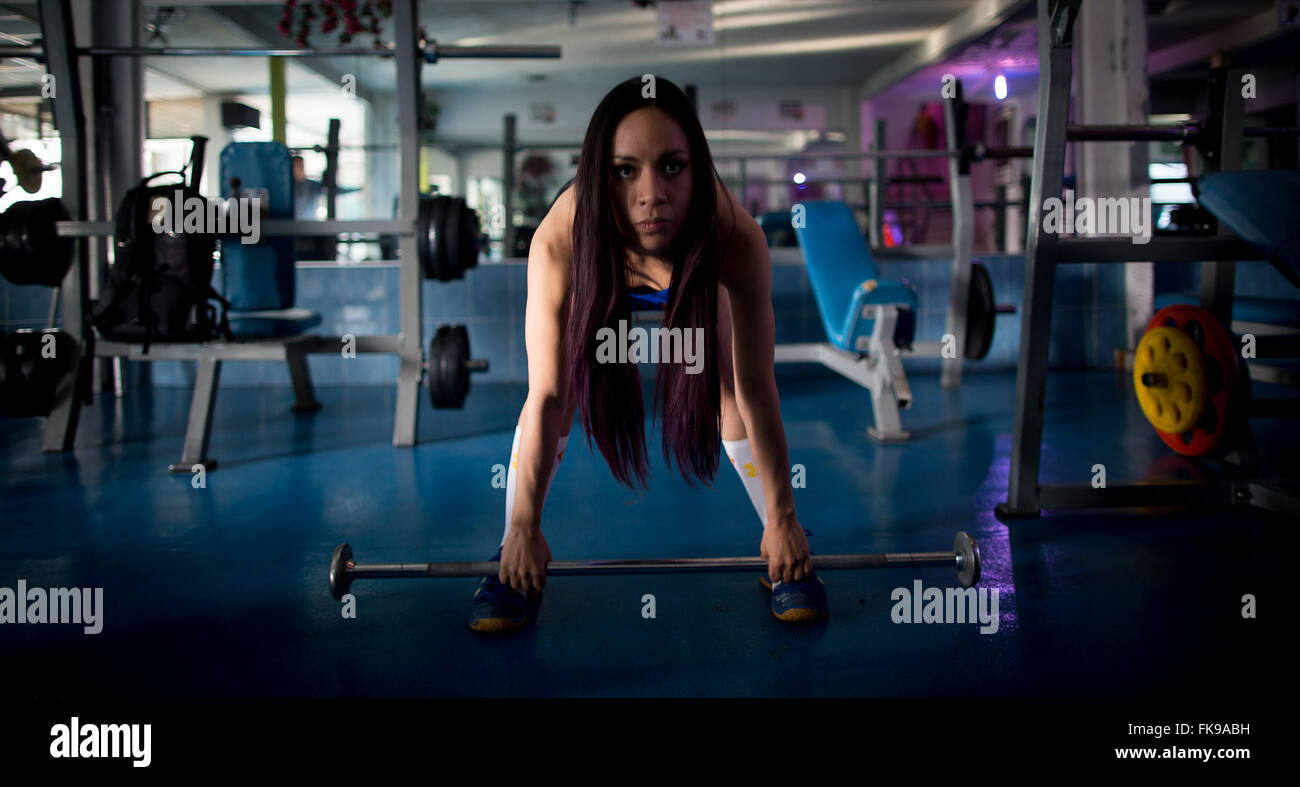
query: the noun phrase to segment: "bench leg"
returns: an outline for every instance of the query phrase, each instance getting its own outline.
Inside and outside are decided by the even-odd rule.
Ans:
[[[871,395],[875,426],[868,429],[868,436],[879,442],[899,442],[909,440],[910,434],[902,429],[899,414],[900,405],[904,408],[910,407],[912,397],[909,385],[893,340],[897,318],[897,308],[890,306],[877,307],[869,347],[869,358],[872,359],[869,390]]]
[[[307,362],[306,354],[300,346],[286,345],[286,359],[295,395],[294,412],[314,412],[320,410],[322,405],[314,396],[314,391]]]
[[[218,387],[220,371],[222,362],[214,357],[201,357],[198,361],[198,367],[181,461],[169,466],[169,471],[176,474],[190,474],[195,464],[202,464],[207,472],[217,468],[217,461],[207,456],[211,432],[212,419]]]

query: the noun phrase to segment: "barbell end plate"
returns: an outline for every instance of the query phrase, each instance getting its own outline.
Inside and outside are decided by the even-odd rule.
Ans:
[[[329,580],[331,595],[340,602],[348,592],[352,581],[348,571],[349,564],[353,564],[353,553],[349,544],[344,542],[335,549],[331,559],[329,575]]]
[[[958,577],[962,587],[971,587],[979,582],[981,575],[981,559],[979,547],[975,540],[964,531],[959,531],[955,538],[954,545],[954,554],[960,558],[960,567],[958,571]]]

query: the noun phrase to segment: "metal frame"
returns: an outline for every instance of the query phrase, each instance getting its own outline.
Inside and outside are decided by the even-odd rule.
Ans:
[[[1201,302],[1227,325],[1232,312],[1233,261],[1259,257],[1251,246],[1222,229],[1216,238],[1154,238],[1144,246],[1106,238],[1056,238],[1045,233],[1042,221],[1043,199],[1062,192],[1071,80],[1072,31],[1081,0],[1038,0],[1040,79],[1038,114],[1035,135],[1024,297],[1007,499],[995,507],[999,518],[1037,516],[1042,509],[1076,509],[1222,505],[1255,507],[1300,519],[1300,484],[1278,479],[1256,479],[1248,481],[1178,481],[1154,483],[1110,483],[1098,490],[1087,484],[1039,484],[1039,479],[1056,265],[1070,263],[1148,261],[1203,262]],[[1241,72],[1220,73],[1211,93],[1211,117],[1208,126],[1218,132],[1199,141],[1215,144],[1205,159],[1217,162],[1217,169],[1232,169],[1240,166],[1242,103],[1240,95],[1227,88]],[[1106,127],[1105,134],[1073,137],[1104,140],[1150,138],[1149,127]],[[1241,447],[1225,459],[1230,463],[1251,465],[1253,442],[1246,427]]]
[[[560,58],[559,46],[442,47],[418,40],[418,9],[415,3],[394,3],[393,18],[396,39],[391,49],[209,48],[150,48],[131,46],[76,47],[70,0],[39,0],[42,47],[0,47],[0,57],[41,56],[59,85],[53,100],[55,120],[62,140],[63,199],[73,220],[56,226],[60,236],[93,239],[112,235],[113,222],[91,220],[87,202],[86,132],[78,57],[161,56],[282,56],[359,55],[395,57],[398,113],[400,170],[398,214],[394,221],[266,221],[261,234],[322,236],[364,232],[398,235],[401,253],[399,280],[399,334],[356,338],[356,352],[396,353],[400,363],[392,440],[395,446],[414,445],[419,411],[419,387],[423,373],[422,280],[417,251],[418,174],[419,138],[417,113],[422,65],[443,58]],[[145,354],[141,345],[103,341],[97,344],[85,321],[89,310],[88,269],[89,243],[78,243],[76,262],[61,286],[64,330],[76,340],[76,373],[61,381],[45,435],[45,451],[72,450],[83,394],[90,391],[91,362],[94,357],[138,360],[193,360],[199,363],[181,461],[169,467],[175,472],[189,472],[196,463],[214,470],[217,462],[207,455],[221,366],[227,360],[286,360],[293,381],[297,410],[318,410],[305,357],[309,354],[339,352],[343,337],[312,334],[233,343],[154,343]]]
[[[898,410],[911,408],[912,395],[901,360],[901,351],[894,346],[893,337],[899,309],[898,305],[867,305],[862,308],[859,319],[874,319],[872,331],[862,352],[854,353],[842,350],[828,343],[808,343],[775,345],[774,362],[812,362],[819,363],[866,388],[870,393],[875,426],[868,428],[868,436],[879,442],[899,442],[909,440],[910,434],[902,429]]]
[[[61,152],[62,200],[71,217],[84,219],[88,213],[86,121],[79,75],[71,7],[69,0],[39,0],[38,10],[42,28],[43,48],[47,72],[56,75],[56,90],[51,98],[53,119],[60,136]],[[90,346],[94,336],[84,318],[84,305],[89,293],[89,250],[85,243],[77,245],[74,261],[61,286],[63,329],[72,339],[77,352],[72,374],[66,375],[57,388],[55,403],[45,426],[43,450],[47,452],[72,450],[80,417],[81,393],[90,389],[93,375]]]
[[[263,57],[313,57],[340,56],[395,57],[400,60],[402,47],[395,43],[394,47],[378,48],[340,47],[311,48],[291,47],[170,47],[96,46],[74,49],[76,55],[104,56],[171,57],[221,57],[240,56]],[[435,41],[428,41],[422,45],[416,40],[416,47],[425,62],[432,64],[441,59],[560,59],[562,47],[551,45],[495,45],[473,46],[440,45]],[[0,57],[42,57],[49,51],[46,47],[30,46],[26,47],[0,47]],[[394,8],[393,18],[395,29],[402,30],[398,25],[398,4]]]
[[[967,308],[971,292],[972,276],[974,225],[973,194],[970,177],[971,158],[965,155],[949,158],[949,180],[953,210],[953,259],[951,268],[949,300],[945,325],[946,333],[954,335],[957,350],[953,358],[942,358],[941,387],[949,389],[960,388],[966,340]],[[945,100],[944,105],[946,144],[951,151],[964,151],[966,107],[963,100],[961,82],[956,81],[954,96]]]

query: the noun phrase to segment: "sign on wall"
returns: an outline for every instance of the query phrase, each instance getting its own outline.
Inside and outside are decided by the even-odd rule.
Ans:
[[[669,46],[685,46],[712,45],[714,41],[712,19],[712,0],[661,0],[657,3],[659,44]]]

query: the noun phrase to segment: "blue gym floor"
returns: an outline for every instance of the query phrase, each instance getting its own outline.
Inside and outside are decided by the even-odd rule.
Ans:
[[[984,551],[983,586],[999,590],[1000,629],[986,636],[975,625],[895,624],[890,618],[892,588],[956,584],[951,569],[827,572],[831,620],[811,627],[790,627],[771,617],[766,593],[752,574],[551,578],[536,624],[505,638],[476,636],[466,625],[473,579],[358,581],[356,620],[344,620],[327,587],[327,563],[336,544],[349,540],[360,562],[484,560],[495,551],[503,528],[504,490],[492,487],[493,465],[506,462],[524,386],[476,384],[464,411],[421,411],[418,447],[392,448],[392,387],[318,388],[323,411],[293,415],[288,388],[226,388],[219,394],[211,452],[221,462],[201,490],[164,469],[179,457],[190,393],[178,387],[136,391],[120,401],[102,395],[84,412],[75,454],[41,454],[39,420],[0,420],[4,545],[0,586],[104,587],[104,631],[89,637],[76,626],[5,624],[0,632],[7,695],[42,697],[399,696],[1264,696],[1290,680],[1283,630],[1294,605],[1279,594],[1294,565],[1295,523],[1259,512],[1056,512],[1003,524],[992,513],[1006,493],[1015,380],[1012,374],[968,374],[960,392],[943,392],[936,376],[912,376],[915,405],[902,416],[913,442],[884,447],[869,442],[867,392],[840,378],[782,370],[778,378],[791,461],[806,467],[806,487],[794,491],[800,518],[817,553],[948,550],[956,530],[969,530]],[[759,520],[724,457],[714,489],[690,488],[663,465],[656,436],[650,446],[655,478],[644,496],[619,487],[576,429],[545,510],[544,529],[555,559],[757,555]],[[1043,482],[1087,482],[1098,462],[1113,483],[1185,473],[1138,412],[1126,373],[1056,372],[1049,376]],[[1275,474],[1298,475],[1294,430],[1282,421],[1255,421],[1261,454]],[[1241,596],[1258,598],[1258,619],[1241,618]],[[643,619],[641,598],[654,593],[658,617]],[[1255,395],[1288,395],[1259,385]]]

